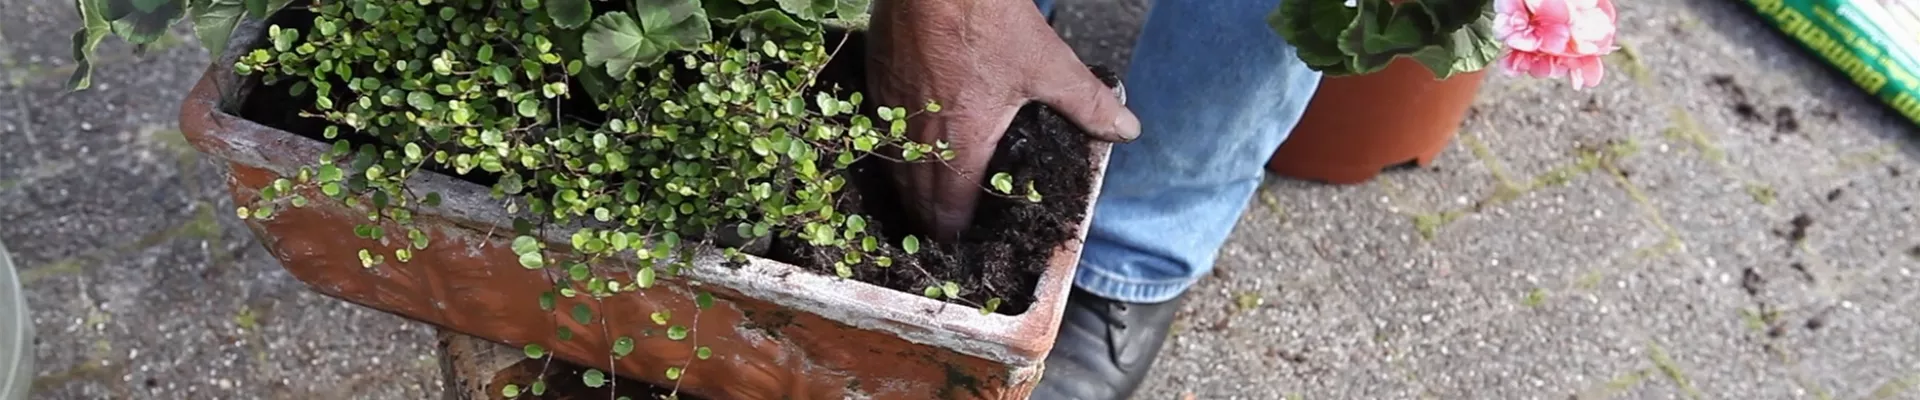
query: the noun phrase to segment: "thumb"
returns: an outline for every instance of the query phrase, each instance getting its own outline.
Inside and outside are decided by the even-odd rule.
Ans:
[[[1033,87],[1034,99],[1050,106],[1083,129],[1089,136],[1102,141],[1123,143],[1135,140],[1141,133],[1141,124],[1137,117],[1125,107],[1123,86],[1109,87],[1096,77],[1087,66],[1080,63],[1076,57],[1062,57],[1064,61],[1058,62]]]

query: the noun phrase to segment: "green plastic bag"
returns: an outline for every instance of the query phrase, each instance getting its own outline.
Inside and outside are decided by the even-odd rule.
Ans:
[[[1920,6],[1909,5],[1913,1],[1901,0],[1748,0],[1755,10],[1780,30],[1847,76],[1857,85],[1875,96],[1911,121],[1920,124],[1920,57],[1920,11]]]

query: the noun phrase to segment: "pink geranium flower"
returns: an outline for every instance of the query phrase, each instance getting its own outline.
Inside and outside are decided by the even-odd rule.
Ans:
[[[1522,73],[1541,78],[1569,78],[1576,89],[1596,86],[1605,74],[1601,57],[1615,50],[1614,39],[1616,31],[1614,6],[1611,0],[1495,0],[1496,15],[1493,25],[1495,35],[1509,50],[1499,64],[1510,73]]]
[[[1604,76],[1604,65],[1600,55],[1583,56],[1559,56],[1538,52],[1514,51],[1508,52],[1500,61],[1501,67],[1510,73],[1522,73],[1541,78],[1558,78],[1567,77],[1577,90],[1596,86]]]

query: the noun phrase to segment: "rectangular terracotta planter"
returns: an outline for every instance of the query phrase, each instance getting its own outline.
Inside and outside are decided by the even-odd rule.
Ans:
[[[722,267],[718,252],[707,248],[686,275],[715,296],[715,306],[701,311],[694,303],[695,288],[686,279],[664,279],[652,289],[605,299],[560,298],[555,311],[542,310],[537,298],[552,287],[544,271],[523,269],[511,249],[512,221],[484,186],[425,171],[408,183],[417,193],[440,192],[441,205],[414,207],[415,225],[431,237],[429,248],[415,252],[412,259],[363,269],[357,254],[362,248],[390,253],[408,240],[395,233],[381,244],[354,236],[353,229],[367,214],[316,192],[301,193],[312,202],[304,208],[281,209],[270,220],[248,220],[248,226],[289,272],[323,294],[511,346],[539,343],[559,358],[665,386],[674,386],[663,371],[692,361],[678,385],[682,393],[712,399],[1025,399],[1041,375],[1041,364],[1054,341],[1082,243],[1071,239],[1054,253],[1036,289],[1036,303],[1021,315],[981,314],[975,309],[864,283],[812,273],[795,266],[754,256],[741,268]],[[330,148],[328,144],[250,121],[235,114],[260,83],[233,73],[234,58],[259,46],[261,24],[247,21],[238,29],[225,56],[207,69],[182,106],[179,124],[194,147],[224,163],[230,191],[237,204],[247,204],[276,179],[294,176]],[[695,334],[681,341],[670,340],[648,317],[657,310],[670,310],[674,323],[689,326]],[[610,321],[584,325],[564,316],[577,302]],[[1104,173],[1109,144],[1093,144],[1094,194]],[[611,341],[626,336],[637,340],[634,352],[617,360],[608,353]],[[567,229],[547,229],[543,239],[554,247],[565,247]],[[593,266],[605,275],[637,264],[631,259]],[[712,359],[694,360],[694,345],[711,347]],[[576,334],[569,340],[556,340],[556,329],[565,326]],[[1076,229],[1085,237],[1086,219]]]

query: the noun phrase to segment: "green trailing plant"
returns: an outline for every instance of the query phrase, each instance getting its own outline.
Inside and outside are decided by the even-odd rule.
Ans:
[[[1408,57],[1418,61],[1441,79],[1486,68],[1499,57],[1502,48],[1491,27],[1495,14],[1491,0],[1410,0],[1397,3],[1392,0],[1297,0],[1283,2],[1267,19],[1273,29],[1297,48],[1298,58],[1314,69],[1328,75],[1338,76],[1368,74],[1382,70],[1395,58]]]
[[[76,62],[76,68],[69,78],[68,86],[75,91],[91,87],[91,76],[95,61],[94,51],[107,36],[118,36],[134,46],[135,51],[143,51],[169,33],[168,29],[183,18],[193,21],[195,37],[217,60],[238,23],[245,17],[262,17],[287,6],[293,0],[73,0],[82,25],[72,34],[72,56]]]
[[[179,19],[191,18],[197,37],[218,59],[239,22],[300,11],[267,27],[264,45],[237,56],[232,69],[302,100],[299,116],[324,123],[319,136],[334,145],[318,161],[261,189],[257,199],[236,209],[242,219],[272,219],[279,209],[309,206],[311,192],[365,213],[354,234],[395,250],[360,249],[358,259],[367,269],[409,261],[432,243],[414,223],[413,208],[439,205],[441,194],[416,192],[407,186],[408,179],[431,169],[491,183],[491,194],[515,219],[512,250],[524,268],[545,271],[555,287],[537,299],[543,309],[582,325],[607,324],[583,303],[563,310],[559,298],[601,299],[643,291],[689,267],[699,246],[719,247],[734,262],[745,257],[723,234],[749,239],[777,236],[845,250],[845,259],[831,267],[844,279],[856,268],[892,268],[893,258],[920,252],[920,237],[909,236],[888,244],[864,216],[837,211],[838,193],[848,184],[843,170],[866,157],[880,157],[899,162],[940,162],[953,156],[946,143],[916,143],[905,138],[906,119],[915,113],[940,111],[932,101],[917,110],[889,106],[863,113],[863,94],[824,85],[819,76],[843,41],[829,42],[829,30],[858,29],[866,18],[867,0],[352,0],[301,2],[281,0],[77,0],[85,24],[75,35],[73,89],[88,87],[93,49],[109,33],[143,46]],[[655,311],[649,317],[673,340],[690,340],[694,317]],[[993,194],[1041,202],[1030,181],[1020,190],[1009,174],[990,179]],[[642,260],[632,269],[608,276],[587,265],[618,256]],[[927,297],[963,302],[961,286],[948,280],[925,288]],[[566,226],[570,244],[558,250],[538,239],[544,230]],[[620,358],[634,351],[634,338],[614,338],[609,354]],[[690,361],[655,372],[675,381],[696,366]],[[506,388],[504,395],[543,394],[545,382]],[[601,371],[591,371],[582,378],[593,388],[610,381]],[[701,310],[713,306],[712,294],[700,292],[695,301]],[[976,306],[990,314],[1003,302],[996,297]],[[537,342],[523,348],[529,358],[546,356]],[[690,342],[699,361],[713,356],[710,349]],[[568,340],[575,334],[562,327],[553,339]]]

